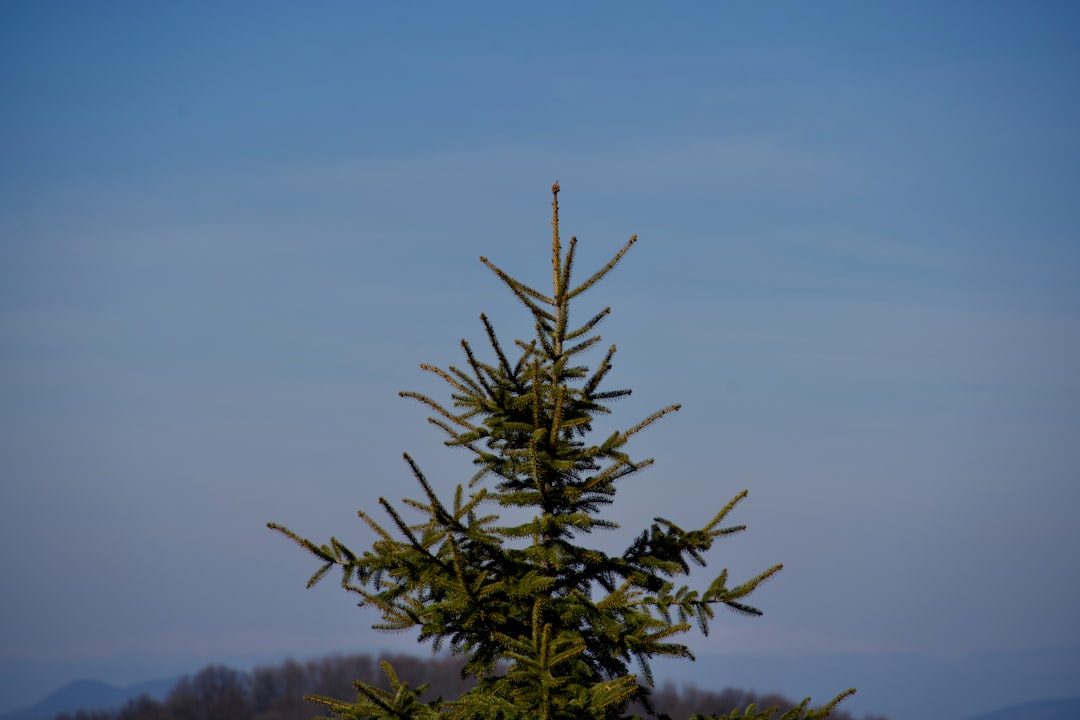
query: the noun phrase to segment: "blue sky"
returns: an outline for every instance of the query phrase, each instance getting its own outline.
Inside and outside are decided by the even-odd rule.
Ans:
[[[579,312],[614,306],[603,336],[620,347],[612,382],[636,391],[616,408],[624,426],[673,401],[685,409],[640,438],[637,453],[658,458],[654,470],[628,482],[616,515],[629,532],[658,513],[687,524],[706,521],[737,490],[751,489],[739,517],[751,530],[718,550],[714,562],[746,576],[780,560],[788,568],[756,596],[764,618],[721,617],[714,636],[690,641],[700,653],[791,655],[910,652],[938,658],[979,651],[1079,645],[1080,368],[1080,16],[1070,3],[693,4],[661,10],[649,3],[530,6],[360,3],[4,3],[0,18],[0,564],[0,711],[26,704],[64,680],[89,675],[119,684],[196,669],[201,664],[411,646],[411,638],[371,634],[372,618],[334,587],[302,589],[313,563],[263,526],[273,519],[311,536],[368,541],[354,510],[414,492],[399,453],[412,452],[441,487],[452,488],[469,471],[398,390],[440,391],[417,365],[458,363],[460,338],[482,339],[478,313],[487,311],[505,339],[529,333],[528,320],[477,259],[480,254],[538,284],[548,275],[550,183],[562,182],[563,233],[581,238],[580,269],[602,262],[635,232],[641,242]]]

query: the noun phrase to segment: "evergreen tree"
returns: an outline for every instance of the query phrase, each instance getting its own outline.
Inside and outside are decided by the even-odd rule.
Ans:
[[[595,440],[590,434],[594,420],[630,389],[603,390],[616,348],[612,344],[593,371],[582,364],[582,355],[602,341],[595,330],[610,311],[608,307],[578,326],[571,325],[570,304],[608,274],[636,241],[636,235],[605,265],[578,285],[572,283],[576,238],[564,250],[559,237],[558,183],[553,186],[552,291],[548,294],[532,288],[480,257],[533,316],[535,335],[530,341],[515,340],[516,359],[511,360],[485,314],[480,316],[493,357],[484,362],[463,339],[465,367],[420,365],[450,385],[450,407],[417,392],[402,392],[434,411],[429,421],[447,433],[446,445],[470,451],[477,471],[468,483],[458,484],[451,500],[442,500],[412,458],[404,456],[422,491],[422,498],[402,501],[419,518],[412,521],[383,497],[378,500],[393,527],[384,527],[362,510],[358,515],[379,536],[370,549],[358,555],[335,538],[319,545],[279,525],[270,523],[323,562],[307,584],[313,585],[334,568],[340,568],[342,586],[381,614],[382,622],[373,627],[389,631],[413,630],[436,651],[447,649],[466,660],[463,672],[477,684],[456,701],[420,699],[426,686],[411,688],[385,663],[390,691],[357,682],[358,698],[353,702],[316,698],[338,715],[354,718],[619,719],[632,700],[648,707],[652,658],[694,656],[677,638],[695,624],[706,634],[717,605],[748,615],[760,615],[746,600],[757,587],[782,569],[778,564],[743,582],[730,583],[725,569],[700,590],[678,582],[721,537],[744,530],[724,523],[747,492],[738,493],[702,528],[687,530],[662,517],[639,533],[622,555],[611,555],[581,543],[592,531],[618,527],[601,513],[613,501],[619,482],[651,465],[652,459],[635,460],[627,451],[628,440],[680,406],[660,409],[626,430]],[[526,509],[533,516],[526,522],[502,525],[496,508]],[[807,701],[784,717],[823,717],[847,692],[819,710],[809,710]],[[769,718],[775,712],[749,707],[730,718]]]

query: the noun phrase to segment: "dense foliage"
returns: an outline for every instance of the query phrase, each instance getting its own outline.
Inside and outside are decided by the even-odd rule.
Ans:
[[[388,661],[403,675],[428,686],[426,697],[456,698],[471,685],[460,677],[463,660],[443,657],[425,659],[403,655],[376,657],[364,654],[314,658],[303,662],[291,660],[245,672],[221,665],[211,665],[178,681],[167,694],[159,698],[144,696],[132,699],[121,707],[109,710],[82,710],[57,716],[56,720],[309,720],[318,707],[305,699],[304,695],[341,696],[353,691],[356,680],[387,690],[391,687],[379,664]],[[675,720],[686,720],[698,710],[720,713],[754,704],[763,707],[778,707],[783,712],[795,706],[790,700],[775,694],[762,695],[733,688],[714,693],[691,686],[677,687],[671,682],[656,689],[652,697],[657,709]],[[851,715],[837,709],[830,717],[834,720],[855,720]],[[886,720],[882,717],[867,717],[862,720]]]
[[[322,562],[309,585],[338,567],[344,587],[382,615],[376,627],[391,631],[414,630],[420,639],[464,659],[463,673],[476,684],[458,699],[426,699],[387,663],[388,691],[360,682],[356,701],[319,698],[330,710],[346,718],[458,718],[568,720],[621,718],[633,702],[652,713],[650,660],[659,657],[694,657],[678,637],[696,625],[707,634],[716,605],[749,615],[761,614],[746,598],[782,568],[778,564],[744,581],[732,584],[723,569],[700,590],[681,582],[720,538],[745,529],[724,523],[746,491],[736,494],[702,527],[688,530],[662,517],[640,532],[622,554],[612,555],[583,544],[593,531],[617,527],[603,512],[613,501],[620,483],[653,463],[628,454],[628,440],[680,406],[662,408],[630,427],[597,439],[592,436],[593,422],[630,389],[604,390],[615,352],[613,344],[591,371],[581,358],[602,341],[595,330],[611,310],[607,307],[579,325],[571,323],[571,304],[605,277],[637,240],[633,236],[609,262],[578,285],[573,282],[576,237],[564,252],[559,236],[558,184],[553,187],[552,291],[544,294],[481,258],[532,316],[534,337],[515,341],[516,357],[511,359],[485,314],[481,316],[491,355],[486,362],[464,340],[465,368],[420,366],[444,379],[452,394],[449,407],[426,395],[404,392],[434,411],[430,421],[447,433],[446,445],[470,451],[477,472],[445,501],[409,455],[404,456],[422,491],[422,498],[402,501],[418,518],[408,521],[402,510],[381,497],[378,502],[391,520],[389,530],[362,510],[359,515],[379,537],[371,548],[358,554],[335,538],[321,545],[272,523]],[[532,518],[516,524],[500,524],[498,509],[524,510]],[[840,697],[819,711],[799,708],[809,718],[827,714]],[[745,717],[767,717],[751,707]]]

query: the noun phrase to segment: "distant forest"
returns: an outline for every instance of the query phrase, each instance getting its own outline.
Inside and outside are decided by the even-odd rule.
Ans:
[[[374,656],[358,655],[332,656],[301,662],[290,660],[278,665],[257,668],[249,673],[214,664],[180,680],[162,701],[144,694],[116,710],[63,713],[55,720],[308,720],[324,713],[324,708],[304,700],[304,695],[319,695],[342,699],[355,699],[354,679],[385,688],[389,686],[378,662],[389,660],[401,679],[409,682],[411,686],[430,685],[426,697],[456,698],[471,686],[461,678],[462,661],[452,658],[421,658],[410,656]],[[686,720],[696,713],[722,714],[754,704],[763,707],[777,706],[783,711],[798,704],[782,696],[731,689],[715,692],[667,683],[655,689],[652,698],[658,712],[667,714],[674,720]],[[836,710],[830,717],[839,720],[854,720],[853,715]],[[648,717],[641,707],[630,707],[628,713]],[[886,720],[885,716],[865,716],[864,720]]]

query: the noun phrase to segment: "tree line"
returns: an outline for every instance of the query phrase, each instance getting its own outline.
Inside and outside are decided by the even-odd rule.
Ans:
[[[131,700],[118,709],[63,713],[54,720],[308,720],[325,712],[325,707],[306,700],[306,696],[345,698],[356,694],[355,680],[387,690],[391,687],[379,664],[388,660],[401,675],[417,685],[428,684],[424,698],[455,699],[472,687],[472,682],[462,677],[463,660],[450,657],[425,658],[403,655],[377,657],[366,654],[329,656],[305,661],[288,660],[279,664],[243,671],[216,664],[182,678],[162,700],[146,695]],[[702,690],[691,685],[679,687],[669,682],[658,687],[650,697],[656,710],[675,720],[687,720],[695,714],[704,712],[719,715],[754,704],[761,708],[778,707],[782,713],[798,704],[782,696],[730,688],[719,691]],[[829,716],[837,720],[855,720],[854,716],[835,708]],[[885,720],[884,716],[867,716],[863,720]],[[630,708],[633,713],[644,714],[643,708]]]

